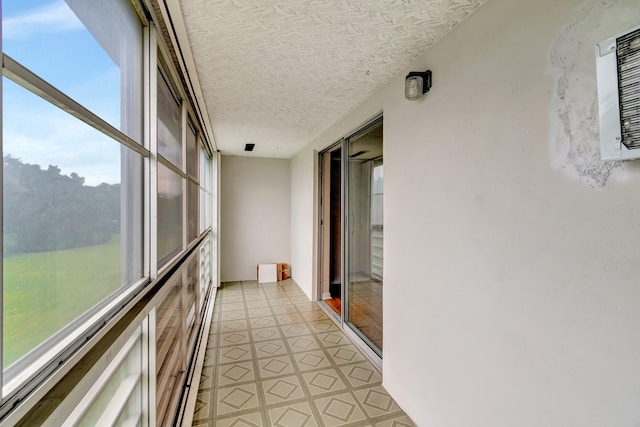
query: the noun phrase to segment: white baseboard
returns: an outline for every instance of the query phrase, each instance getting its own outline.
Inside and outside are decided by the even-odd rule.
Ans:
[[[322,300],[325,300],[332,299],[332,297],[330,293],[331,292],[324,292],[322,295]]]

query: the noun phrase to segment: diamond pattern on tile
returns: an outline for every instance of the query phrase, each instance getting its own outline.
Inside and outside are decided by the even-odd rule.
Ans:
[[[273,311],[278,315],[287,314],[297,314],[297,312],[296,308],[290,305],[287,305],[283,306],[279,306],[273,307]]]
[[[240,311],[232,311],[222,312],[221,314],[221,318],[223,321],[244,319],[246,316],[246,314],[244,310]]]
[[[244,298],[240,295],[225,295],[221,301],[222,304],[225,305],[235,303],[242,303]]]
[[[248,314],[251,318],[263,317],[267,316],[271,316],[271,311],[267,308],[258,308],[254,309],[249,309],[247,310]]]
[[[315,420],[314,415],[308,403],[300,403],[299,404],[289,405],[269,410],[269,418],[273,426],[278,427],[317,427],[318,425]]]
[[[220,359],[219,363],[222,364],[238,362],[246,360],[250,360],[252,356],[249,344],[227,347],[220,349]]]
[[[294,371],[292,364],[288,356],[280,356],[277,357],[259,360],[260,374],[262,378],[266,378],[280,375],[289,374],[293,373]]]
[[[280,338],[280,334],[279,330],[275,327],[269,327],[267,328],[255,329],[251,331],[252,335],[254,341],[262,341],[275,339]]]
[[[232,332],[246,330],[247,326],[246,321],[242,320],[242,321],[238,320],[236,321],[229,321],[223,322],[221,323],[220,332],[224,333],[228,332]]]
[[[211,408],[210,404],[212,391],[208,390],[206,391],[199,391],[196,400],[196,404],[194,410],[193,420],[196,421],[209,419],[211,416]]]
[[[270,405],[299,399],[306,397],[297,376],[288,376],[271,380],[266,380],[262,382],[262,386],[266,402]]]
[[[322,351],[310,351],[312,352],[298,353],[294,354],[294,358],[298,367],[299,371],[306,371],[320,368],[324,368],[330,366],[330,363]]]
[[[345,393],[334,396],[330,396],[322,399],[317,399],[315,402],[326,425],[332,427],[361,421],[367,418],[365,416],[358,406],[354,398],[349,393]]]
[[[400,408],[386,391],[380,386],[354,391],[355,396],[370,417],[376,417],[398,412],[402,415]]]
[[[346,337],[341,332],[337,331],[336,332],[332,332],[324,334],[319,334],[318,336],[321,342],[324,347],[334,347],[338,345],[347,344],[348,342]]]
[[[359,364],[345,366],[340,368],[345,375],[350,384],[354,387],[357,387],[365,385],[378,385],[381,381],[381,377],[375,368],[373,368],[371,364],[367,363],[357,363]]]
[[[286,354],[287,350],[282,340],[275,340],[271,341],[257,342],[254,346],[255,350],[258,358],[271,357],[279,355]]]
[[[221,365],[219,370],[218,385],[222,386],[244,382],[251,381],[255,379],[253,371],[253,365],[251,361],[227,365]]]
[[[234,332],[221,334],[220,338],[221,346],[225,346],[243,344],[249,342],[248,332],[244,331]]]
[[[210,389],[213,385],[213,379],[214,373],[213,375],[214,367],[212,366],[205,366],[202,370],[199,383],[199,390],[205,390]]]
[[[234,412],[242,411],[259,407],[259,403],[257,393],[256,384],[246,384],[232,387],[219,389],[218,393],[217,410],[217,416]]]
[[[365,360],[361,353],[353,346],[348,345],[346,346],[335,347],[327,349],[327,350],[332,361],[337,365],[359,361]]]
[[[317,349],[320,347],[312,336],[300,336],[302,337],[291,338],[287,338],[287,341],[290,347],[293,352],[306,351]]]
[[[276,322],[274,318],[272,317],[257,317],[259,318],[254,318],[250,319],[250,323],[252,328],[259,328],[275,326]]]
[[[276,297],[278,298],[273,298],[268,300],[270,305],[273,307],[282,306],[289,306],[292,304],[290,300],[288,298],[284,297]]]
[[[303,374],[303,377],[311,394],[316,395],[343,390],[347,387],[334,369],[326,369],[320,371],[307,373]]]
[[[313,332],[318,333],[333,331],[337,331],[338,329],[333,321],[327,319],[323,320],[310,322],[309,321],[309,325]]]
[[[414,426],[380,384],[381,376],[377,370],[315,303],[310,303],[291,279],[264,287],[257,286],[255,282],[238,282],[218,290],[209,337],[193,422],[194,426],[278,426],[333,427],[342,425],[392,427]],[[222,311],[222,306],[243,303],[247,310]],[[312,316],[311,320],[302,319],[304,314]]]
[[[285,314],[281,315],[277,315],[276,318],[277,322],[281,325],[293,324],[297,323],[301,323],[304,321],[302,317],[300,315],[296,314]]]
[[[283,325],[281,327],[282,332],[285,337],[298,337],[302,335],[306,335],[311,334],[310,330],[306,326],[306,325],[302,323],[297,324]]]
[[[323,320],[326,318],[326,314],[322,311],[323,312],[318,312],[313,311],[309,312],[302,312],[302,315],[305,320],[310,321],[318,321]]]
[[[254,300],[252,301],[247,301],[246,305],[248,309],[264,308],[268,307],[268,305],[266,301],[258,300]]]
[[[222,312],[244,310],[244,304],[240,302],[239,303],[235,303],[223,304],[221,308]]]
[[[215,422],[215,427],[262,427],[266,425],[263,422],[261,412],[254,412],[247,414],[242,414],[241,416],[237,416],[223,419],[220,419]]]

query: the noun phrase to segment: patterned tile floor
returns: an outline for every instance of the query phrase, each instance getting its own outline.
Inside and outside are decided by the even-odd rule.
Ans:
[[[382,387],[380,373],[315,303],[310,302],[294,282],[290,279],[277,283],[258,285],[255,281],[228,283],[218,290],[203,371],[192,426],[276,426],[280,427],[315,426],[329,427],[349,426],[401,427],[414,425]]]

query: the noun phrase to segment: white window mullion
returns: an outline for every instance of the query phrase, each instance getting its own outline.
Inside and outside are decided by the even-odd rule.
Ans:
[[[146,230],[145,242],[147,255],[145,259],[147,269],[152,280],[156,279],[158,271],[157,260],[157,194],[158,188],[157,184],[158,168],[157,161],[158,157],[157,146],[158,135],[157,128],[157,71],[158,67],[157,46],[157,30],[152,23],[149,30],[147,51],[148,59],[145,64],[149,67],[144,71],[148,82],[146,86],[147,93],[145,99],[147,100],[146,105],[145,127],[148,131],[146,143],[150,153],[148,161],[148,174],[145,186],[148,190],[146,194],[145,218]]]

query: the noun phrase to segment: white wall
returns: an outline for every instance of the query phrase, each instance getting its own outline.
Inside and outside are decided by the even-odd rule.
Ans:
[[[256,280],[256,265],[263,263],[290,263],[290,160],[249,158],[245,157],[221,156],[221,281]]]
[[[315,153],[384,109],[385,219],[384,344],[383,353],[384,385],[420,427],[640,426],[640,285],[640,161],[611,165],[598,161],[594,44],[639,23],[640,2],[627,0],[491,0],[353,112],[324,133],[292,161],[292,175],[292,244],[293,260],[294,278],[310,294],[314,284],[313,249],[313,168]],[[418,103],[403,99],[403,80],[408,70],[433,69],[433,90]]]

